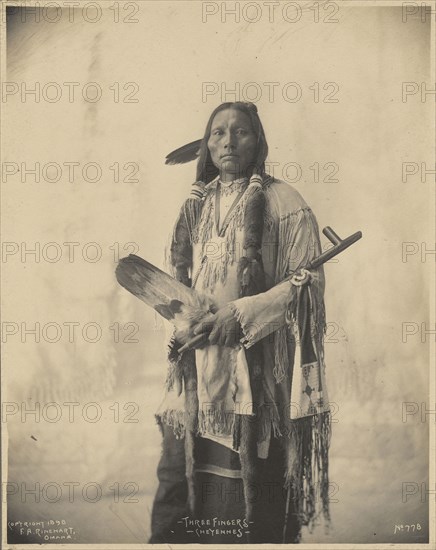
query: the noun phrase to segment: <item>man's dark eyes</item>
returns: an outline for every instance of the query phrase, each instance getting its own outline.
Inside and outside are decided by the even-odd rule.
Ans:
[[[244,129],[240,128],[235,131],[235,133],[244,135],[248,133],[248,131]],[[222,130],[217,129],[212,131],[212,135],[220,135],[224,133]]]

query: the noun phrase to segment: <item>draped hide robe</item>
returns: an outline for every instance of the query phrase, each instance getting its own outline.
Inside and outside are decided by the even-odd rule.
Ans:
[[[287,278],[321,253],[317,223],[312,212],[298,192],[286,183],[267,176],[262,184],[266,200],[262,246],[261,250],[267,291],[253,296],[239,297],[240,284],[237,273],[238,261],[243,255],[244,221],[247,193],[242,193],[248,182],[237,182],[227,189],[217,178],[206,186],[200,219],[191,230],[193,287],[200,293],[209,297],[217,308],[229,304],[243,331],[242,345],[234,347],[210,345],[175,359],[173,354],[169,372],[166,395],[157,413],[158,422],[172,427],[177,437],[185,437],[187,479],[190,486],[190,509],[195,510],[195,476],[202,472],[229,475],[214,464],[194,462],[194,440],[197,436],[229,449],[234,448],[236,431],[241,428],[237,418],[252,419],[257,423],[255,449],[258,459],[269,459],[272,438],[277,438],[284,455],[284,486],[293,486],[299,518],[302,524],[313,525],[319,514],[318,503],[328,520],[328,453],[330,421],[324,375],[323,336],[325,325],[324,302],[324,277],[322,267],[312,271],[311,284],[296,288]],[[261,345],[262,359],[260,389],[254,400],[247,361],[248,350]],[[189,369],[189,354],[195,355],[195,375],[185,376],[185,389],[178,395],[174,382],[183,375],[183,369]],[[241,191],[239,200],[232,209],[232,202]],[[216,200],[220,200],[218,220]]]

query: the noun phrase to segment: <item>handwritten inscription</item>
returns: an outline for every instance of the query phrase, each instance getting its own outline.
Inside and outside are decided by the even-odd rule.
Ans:
[[[186,530],[186,533],[195,533],[196,537],[207,536],[234,536],[241,538],[244,534],[249,533],[249,523],[245,518],[239,519],[220,519],[217,517],[212,518],[196,519],[185,516],[178,523],[182,525]]]
[[[423,528],[421,526],[418,522],[417,524],[396,524],[394,527],[394,534],[398,533],[399,532],[403,533],[406,532],[412,532],[419,531]]]
[[[51,519],[52,520],[38,521],[8,521],[8,527],[9,529],[24,537],[40,538],[43,541],[51,541],[74,540],[76,533],[75,529],[68,526],[66,519],[57,520]]]

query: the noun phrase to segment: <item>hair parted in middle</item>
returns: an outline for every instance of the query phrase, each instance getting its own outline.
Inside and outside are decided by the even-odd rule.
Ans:
[[[196,180],[204,182],[206,184],[213,180],[219,174],[219,170],[213,163],[208,146],[213,121],[216,115],[220,112],[227,109],[236,109],[248,116],[251,122],[253,130],[256,136],[257,144],[255,158],[253,164],[249,166],[246,175],[249,179],[254,172],[262,175],[265,171],[265,163],[268,153],[268,146],[264,130],[258,114],[257,108],[255,104],[248,102],[227,102],[220,105],[214,109],[209,118],[201,144],[197,166]]]

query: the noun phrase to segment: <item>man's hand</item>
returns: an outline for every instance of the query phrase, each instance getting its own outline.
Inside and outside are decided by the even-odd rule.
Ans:
[[[197,335],[210,333],[208,339],[203,344],[227,346],[232,347],[238,344],[243,335],[240,323],[236,319],[229,305],[227,305],[220,309],[214,314],[210,314],[203,318],[201,322],[198,325],[194,327],[193,333]]]

